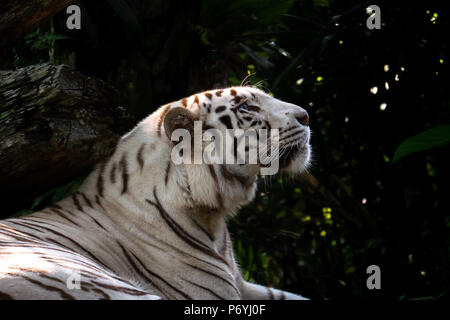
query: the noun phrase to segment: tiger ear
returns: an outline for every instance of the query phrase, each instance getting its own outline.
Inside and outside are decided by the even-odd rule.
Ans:
[[[167,136],[171,141],[171,136],[174,130],[179,129],[184,129],[188,130],[192,137],[194,130],[194,122],[196,119],[195,115],[187,109],[183,107],[175,107],[168,111],[164,119],[164,128]]]

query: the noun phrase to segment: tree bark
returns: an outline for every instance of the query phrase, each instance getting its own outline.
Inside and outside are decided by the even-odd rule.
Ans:
[[[116,102],[117,92],[100,80],[87,77],[65,65],[57,66],[48,63],[32,66],[13,71],[0,71],[0,202],[2,206],[0,217],[5,217],[16,210],[23,208],[37,196],[90,170],[94,164],[108,156],[112,151],[119,137],[123,118]]]
[[[35,28],[41,23],[62,10],[75,0],[30,0],[26,1],[18,0],[5,0],[0,2],[0,47],[10,42],[20,38]]]

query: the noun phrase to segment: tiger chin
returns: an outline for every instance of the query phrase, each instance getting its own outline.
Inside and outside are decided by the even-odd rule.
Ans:
[[[257,175],[265,171],[298,174],[307,168],[311,156],[309,118],[307,112],[300,107],[277,99],[254,87],[233,87],[206,91],[162,106],[120,139],[113,155],[99,164],[78,190],[67,198],[29,216],[0,221],[0,298],[13,299],[181,299],[306,299],[299,295],[245,281],[234,257],[230,236],[226,226],[228,220],[242,206],[250,202],[255,195]],[[211,131],[224,136],[230,131],[244,133],[255,131],[260,143],[263,132],[276,133],[276,138],[263,148],[271,150],[268,163],[255,156],[255,162],[213,162],[207,152],[202,153],[199,161],[178,161],[175,156],[182,154],[182,159],[195,160],[195,155],[179,152],[180,145],[200,147],[187,139],[177,139],[177,133],[184,132],[195,137],[198,132],[204,134]],[[226,144],[222,154],[238,159],[237,147],[228,148]],[[206,150],[217,139],[201,140],[199,145]],[[251,146],[244,143],[243,158],[251,158]],[[240,138],[234,135],[235,146]]]

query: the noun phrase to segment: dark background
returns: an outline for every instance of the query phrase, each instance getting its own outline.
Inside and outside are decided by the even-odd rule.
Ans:
[[[280,99],[303,106],[310,114],[314,160],[308,176],[301,179],[282,177],[261,180],[257,199],[242,210],[230,223],[236,253],[246,279],[298,293],[313,299],[379,299],[400,300],[411,299],[434,300],[448,299],[450,261],[448,181],[449,145],[414,153],[393,163],[394,151],[406,139],[431,128],[449,124],[449,96],[448,11],[438,7],[395,8],[380,2],[382,26],[380,30],[366,28],[367,15],[365,7],[374,3],[361,1],[305,0],[214,0],[192,1],[170,0],[104,0],[99,1],[77,1],[82,13],[82,29],[69,31],[66,27],[67,13],[61,12],[32,32],[0,50],[0,69],[14,69],[46,61],[71,65],[84,74],[102,79],[118,89],[121,105],[132,117],[131,125],[154,111],[160,105],[186,96],[198,91],[238,84],[249,74],[254,74],[248,80]],[[381,267],[381,290],[368,290],[366,268],[373,264]],[[23,209],[29,209],[32,204],[24,202]]]

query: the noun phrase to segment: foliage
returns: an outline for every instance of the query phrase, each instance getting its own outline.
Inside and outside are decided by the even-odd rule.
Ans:
[[[449,97],[443,85],[448,79],[448,48],[444,31],[448,23],[446,15],[435,10],[387,8],[382,9],[382,30],[369,31],[365,26],[367,2],[347,6],[338,2],[320,4],[297,0],[287,12],[270,25],[260,24],[257,29],[241,27],[241,37],[227,37],[209,46],[219,47],[225,42],[229,48],[220,58],[235,62],[237,54],[242,64],[229,79],[232,84],[238,84],[245,73],[255,73],[264,84],[275,96],[304,106],[310,112],[315,160],[311,172],[320,182],[322,190],[313,189],[310,184],[298,179],[286,187],[273,183],[257,195],[256,203],[244,208],[231,225],[237,239],[236,250],[248,278],[293,290],[300,287],[307,296],[326,299],[382,297],[394,299],[418,298],[427,294],[440,299],[447,294],[449,251],[449,222],[446,198],[448,147],[426,153],[412,155],[402,163],[391,164],[390,157],[400,142],[421,128],[425,129],[448,124]],[[383,292],[371,292],[365,287],[366,269],[371,264],[378,264],[384,273]],[[446,143],[443,132],[440,141],[426,142],[427,148]],[[402,26],[414,22],[414,30],[405,30]],[[215,17],[219,22],[226,17]]]
[[[35,31],[29,34],[25,37],[25,44],[33,50],[44,50],[49,49],[53,46],[54,42],[59,40],[70,39],[67,36],[60,34],[55,33],[50,30],[44,31],[43,32],[41,28],[37,28]]]
[[[450,125],[446,125],[431,129],[426,131],[407,139],[401,143],[399,147],[395,150],[394,157],[392,162],[394,163],[403,157],[409,154],[445,145],[450,143]]]
[[[48,206],[61,200],[67,197],[78,189],[84,180],[85,177],[80,177],[68,183],[61,186],[56,187],[37,197],[33,202],[30,207],[22,210],[18,212],[10,217],[19,217],[27,215],[35,211],[41,210]]]

